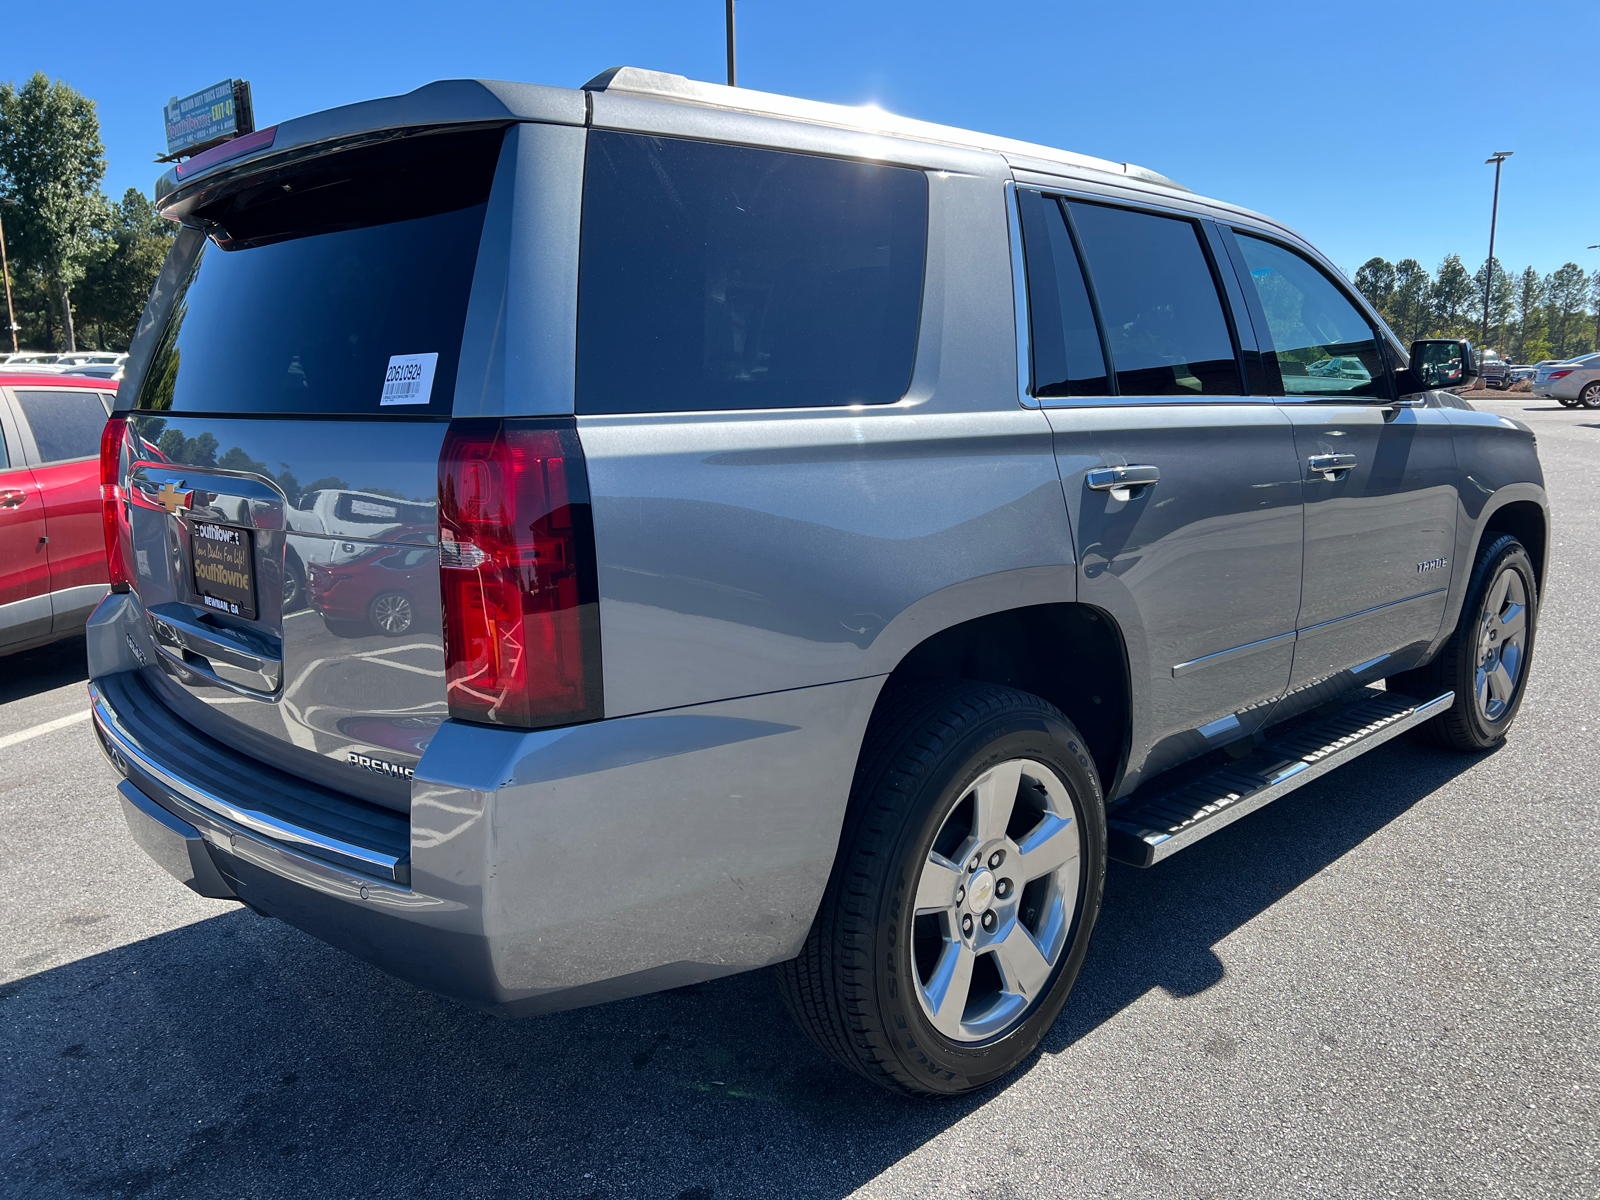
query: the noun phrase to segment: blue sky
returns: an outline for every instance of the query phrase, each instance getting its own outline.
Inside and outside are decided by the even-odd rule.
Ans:
[[[844,104],[870,102],[906,115],[1017,137],[1152,167],[1199,191],[1264,211],[1298,228],[1350,273],[1371,255],[1418,258],[1430,270],[1450,251],[1476,267],[1485,255],[1493,169],[1481,164],[1491,150],[1515,150],[1503,179],[1497,253],[1507,268],[1600,267],[1600,187],[1600,112],[1593,86],[1600,7],[1594,0],[1533,0],[1524,4],[1337,0],[1324,4],[1123,0],[1119,3],[739,0],[741,84]],[[0,77],[20,81],[39,69],[97,99],[109,158],[107,192],[151,187],[162,148],[162,103],[229,76],[251,79],[260,124],[445,78],[474,76],[576,86],[608,66],[628,64],[723,81],[722,0],[589,0],[588,4],[459,0],[454,4],[306,2],[156,7],[90,0],[63,9],[41,4],[10,5],[0,48]]]

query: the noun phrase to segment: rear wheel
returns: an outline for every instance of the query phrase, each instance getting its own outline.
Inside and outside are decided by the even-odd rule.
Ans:
[[[1584,407],[1590,409],[1600,409],[1600,381],[1595,381],[1585,386],[1580,393],[1579,402]]]
[[[905,694],[879,714],[864,747],[833,875],[800,957],[778,967],[780,990],[796,1022],[825,1052],[883,1086],[913,1095],[956,1095],[990,1082],[1021,1064],[1053,1024],[1078,975],[1099,908],[1106,862],[1103,800],[1081,736],[1058,710],[1039,698],[1013,689],[970,684]]]
[[[1538,607],[1537,582],[1532,562],[1524,547],[1515,538],[1505,534],[1491,541],[1479,554],[1456,629],[1436,658],[1426,666],[1393,678],[1390,685],[1407,693],[1432,696],[1453,689],[1456,698],[1450,709],[1419,728],[1419,737],[1450,748],[1470,752],[1492,748],[1503,742],[1519,710],[1525,690],[1536,629]]]

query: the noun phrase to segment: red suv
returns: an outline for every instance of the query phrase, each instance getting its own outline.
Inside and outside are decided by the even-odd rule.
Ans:
[[[0,656],[77,634],[108,588],[99,475],[100,439],[117,386],[105,380],[72,376],[0,372]]]

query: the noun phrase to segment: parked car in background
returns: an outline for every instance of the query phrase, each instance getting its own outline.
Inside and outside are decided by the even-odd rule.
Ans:
[[[1565,406],[1600,409],[1600,353],[1594,353],[1538,368],[1532,390],[1532,394],[1553,398]]]
[[[89,614],[108,591],[99,477],[99,444],[116,385],[67,375],[12,372],[0,368],[0,557],[0,654],[7,654],[80,633]]]
[[[1512,381],[1510,363],[1495,350],[1484,348],[1479,351],[1479,376],[1484,387],[1503,390],[1509,387]]]
[[[327,627],[333,632],[376,633],[391,637],[405,635],[420,625],[429,630],[438,626],[440,598],[437,552],[431,548],[347,543],[342,543],[354,557],[341,561],[312,562],[308,570],[308,594],[311,607],[322,616]]]

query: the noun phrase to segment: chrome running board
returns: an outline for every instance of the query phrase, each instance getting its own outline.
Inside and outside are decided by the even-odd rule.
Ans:
[[[1146,868],[1402,733],[1446,711],[1455,699],[1452,691],[1428,701],[1364,688],[1356,699],[1333,714],[1265,744],[1246,757],[1171,792],[1108,813],[1108,850],[1111,858]]]

